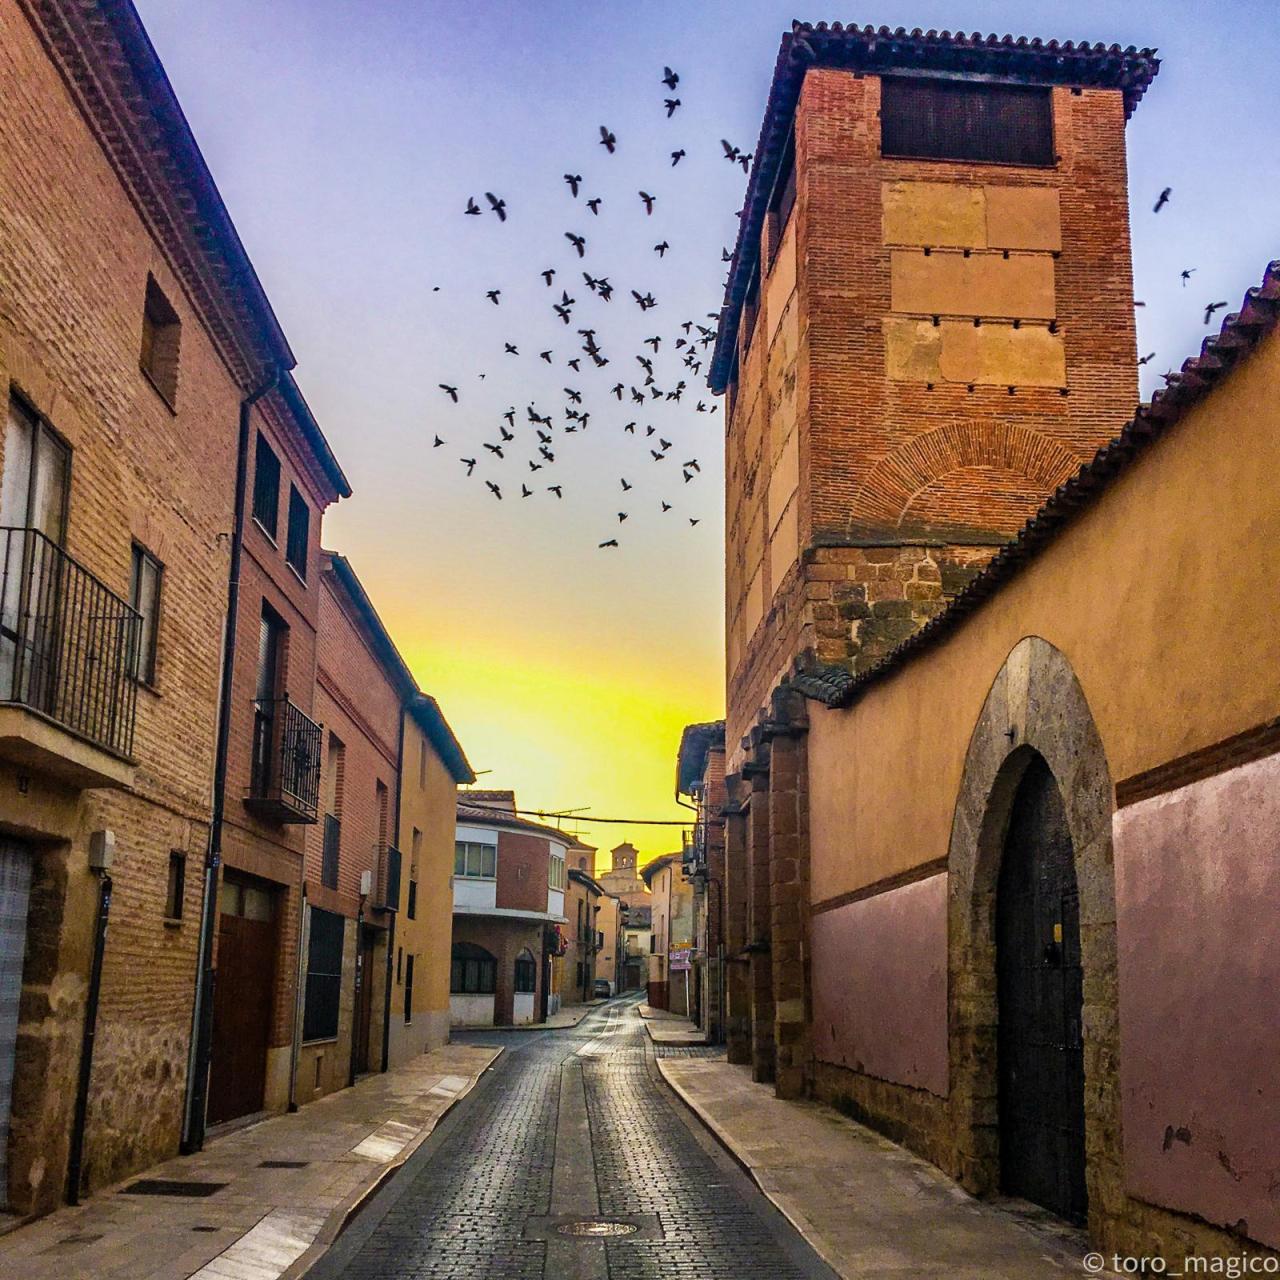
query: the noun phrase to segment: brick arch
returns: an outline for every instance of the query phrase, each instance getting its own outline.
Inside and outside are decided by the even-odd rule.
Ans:
[[[1059,440],[1025,427],[1002,421],[960,420],[920,434],[877,462],[858,491],[853,504],[854,519],[860,524],[900,525],[919,497],[952,473],[985,471],[1023,478],[1028,496],[1036,507],[1060,484],[1077,471],[1082,460]]]

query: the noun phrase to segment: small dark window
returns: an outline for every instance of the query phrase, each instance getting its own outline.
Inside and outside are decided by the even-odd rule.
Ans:
[[[140,363],[143,372],[171,409],[176,408],[180,336],[181,325],[177,314],[153,278],[148,275],[144,306]]]
[[[411,878],[408,882],[407,914],[407,918],[411,920],[416,919],[417,896],[418,882]]]
[[[165,910],[165,918],[172,920],[181,920],[183,913],[185,886],[185,872],[186,854],[180,851],[171,851],[169,857],[168,877]]]
[[[155,676],[162,570],[160,562],[140,545],[134,544],[132,551],[130,591],[130,604],[138,613],[141,619],[137,633],[137,640],[131,665],[131,672],[135,679],[152,686],[155,682]]]
[[[533,993],[536,988],[536,962],[531,952],[526,948],[516,958],[514,964],[514,990],[518,993]]]
[[[1051,167],[1054,161],[1051,89],[1045,87],[998,84],[927,78],[884,78],[881,83],[881,149],[884,156],[929,158]]]
[[[303,1040],[334,1039],[337,1035],[341,987],[344,932],[344,916],[313,907],[310,912],[310,924],[303,1025]]]
[[[296,487],[290,485],[290,492],[286,553],[286,561],[305,582],[307,575],[307,569],[309,534],[309,508]]]
[[[406,957],[405,968],[403,1016],[405,1025],[411,1024],[412,1010],[414,967],[415,956],[410,954]]]
[[[493,994],[496,990],[496,959],[491,953],[475,944],[467,943],[455,943],[451,951],[451,977],[450,990],[452,994]]]
[[[338,886],[341,822],[333,813],[325,813],[324,820],[322,855],[321,882],[325,887],[336,890]]]
[[[279,459],[260,431],[256,443],[252,516],[274,541],[277,535],[281,469]]]

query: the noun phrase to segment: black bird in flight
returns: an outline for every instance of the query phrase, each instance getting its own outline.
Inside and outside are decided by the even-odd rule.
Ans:
[[[609,282],[607,277],[601,277],[598,281],[598,293],[602,301],[609,302],[613,291],[613,287]]]
[[[737,158],[741,166],[744,173],[748,173],[750,163],[753,158],[753,153],[742,153]]]
[[[641,190],[638,194],[645,206],[647,216],[652,214],[655,201],[655,197]]]
[[[671,90],[674,91],[678,84],[680,79],[679,75],[668,66],[664,66],[664,76],[661,82]]]
[[[458,390],[456,386],[452,386],[445,384],[438,384],[439,387],[448,394],[454,403],[458,403]]]
[[[504,343],[506,353],[514,355],[518,355],[518,350],[516,346],[510,343]]]
[[[562,297],[561,301],[564,306],[571,307],[575,304],[575,299],[571,298],[567,293],[567,290],[562,290]],[[579,330],[580,333],[589,332]]]
[[[726,263],[731,262],[733,258],[733,254],[729,251],[727,247],[722,247],[722,262]]]
[[[700,472],[700,467],[697,459],[695,458],[683,463],[682,466],[697,472]],[[670,447],[665,441],[663,442],[666,447]]]
[[[514,418],[515,414],[514,407],[508,409],[503,415],[509,426],[514,427]]]
[[[661,259],[665,256],[665,252],[669,250],[670,246],[668,242],[665,240],[654,246],[654,250]]]
[[[498,458],[503,459],[505,456],[501,446],[486,442],[481,447],[495,454]]]
[[[548,363],[552,363],[552,350],[540,351],[540,358]]]
[[[599,208],[602,203],[602,198],[598,197],[593,197],[586,202],[587,206],[591,211],[594,216],[598,216]]]
[[[550,287],[553,279],[556,273],[554,268],[550,269],[546,269],[540,273],[545,282],[546,286]]]
[[[504,199],[500,199],[492,193],[486,192],[486,197],[489,202],[492,209],[497,215],[500,221],[505,222],[506,218],[506,203]]]
[[[636,423],[633,421],[624,425],[624,432],[634,434]]]
[[[612,392],[620,402],[623,397],[624,384],[620,382],[612,388]]]
[[[662,340],[660,335],[647,338],[643,340],[645,345],[650,345],[656,354],[658,350]]]
[[[477,464],[477,459],[473,458],[462,458],[460,459],[467,467],[467,475],[470,476]]]
[[[552,440],[552,436],[539,430],[535,432],[541,443],[549,445]]]
[[[501,439],[505,442],[509,442],[515,438],[514,433],[501,426],[499,427]]]
[[[542,469],[542,463],[535,463],[529,459],[527,464],[531,472],[536,472]]]
[[[606,126],[602,125],[599,127],[600,137],[600,145],[603,145],[610,154],[614,153],[616,149],[617,141],[616,135],[609,130]]]
[[[643,295],[633,289],[631,294],[643,312],[657,305],[657,303],[650,291]]]
[[[621,487],[624,492],[629,491],[633,486],[624,478],[620,478]]]
[[[532,496],[533,491],[524,484],[522,482],[521,487],[521,495],[523,499]]]
[[[676,109],[682,105],[681,100],[677,98],[673,99],[669,98],[664,100],[664,105],[666,109],[668,120],[673,115]]]
[[[722,138],[721,143],[726,158],[731,162],[737,162],[742,154],[738,148]]]
[[[691,526],[696,526],[699,522],[699,518],[689,518],[689,522]]]
[[[685,470],[682,473],[684,481],[686,484],[693,479],[693,475],[689,471]]]
[[[581,259],[584,255],[585,237],[568,232],[563,234],[573,245]]]
[[[558,499],[562,499],[562,487],[559,485],[552,485],[554,486],[549,486],[547,491],[555,494]]]
[[[579,187],[582,180],[581,175],[565,174],[564,177],[565,182],[570,186],[571,192],[574,198],[578,197],[579,191]]]
[[[567,360],[566,365],[575,371],[580,371],[580,358],[575,357]]]
[[[662,500],[661,505],[663,513],[668,512],[672,509],[672,505],[666,502]]]
[[[685,157],[686,153],[684,149],[678,149],[678,150],[671,152],[672,167],[675,167],[681,159]]]
[[[501,289],[494,289],[487,291],[485,296],[495,305],[500,305],[499,301],[501,293]]]
[[[1156,353],[1152,352],[1145,356],[1138,359],[1138,365],[1143,366],[1150,362],[1154,357]]]
[[[650,450],[651,455],[655,461],[663,461],[666,455],[656,450]]]
[[[567,387],[563,390],[573,404],[582,404],[582,394],[578,391]]]
[[[599,544],[599,549],[612,548],[617,548],[619,545],[617,539],[610,539]]]
[[[1171,187],[1166,187],[1161,192],[1153,208],[1153,212],[1158,214],[1169,201],[1171,194]]]
[[[1183,269],[1180,273],[1183,286],[1185,289],[1186,284],[1196,269]]]
[[[498,500],[502,500],[502,494],[499,486],[494,482],[486,480],[485,482],[486,486],[495,496]]]
[[[570,313],[568,308],[557,304],[553,304],[553,309],[560,317],[567,326],[570,322]]]
[[[433,448],[437,448],[443,445],[446,442],[437,434],[434,438],[433,444]]]
[[[628,513],[624,512],[618,512],[617,516],[619,523],[625,522],[628,517]]]
[[[1214,312],[1229,305],[1226,300],[1206,305],[1204,315],[1204,324],[1208,325]]]
[[[472,197],[468,197],[467,205],[464,212],[468,215],[477,216],[481,215],[481,210]]]

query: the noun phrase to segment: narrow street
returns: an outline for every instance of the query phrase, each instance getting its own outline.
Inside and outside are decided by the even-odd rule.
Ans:
[[[570,1030],[476,1033],[461,1039],[505,1045],[507,1051],[468,1098],[453,1110],[405,1168],[373,1201],[310,1275],[318,1280],[334,1277],[429,1277],[456,1280],[532,1280],[569,1278],[626,1280],[687,1275],[711,1280],[788,1279],[832,1274],[661,1081],[633,999],[606,1006]],[[613,1236],[573,1234],[572,1223],[617,1223]],[[657,1048],[656,1053],[698,1053],[698,1049]]]

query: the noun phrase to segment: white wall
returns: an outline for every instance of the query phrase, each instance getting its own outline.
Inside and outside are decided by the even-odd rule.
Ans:
[[[513,1021],[516,1026],[534,1021],[535,993],[530,993],[515,992],[514,997]]]
[[[474,994],[466,995],[452,994],[450,998],[450,1026],[472,1026],[493,1025],[495,996],[491,994]]]
[[[496,880],[470,877],[454,876],[452,879],[454,908],[486,909],[491,911],[496,905]]]

